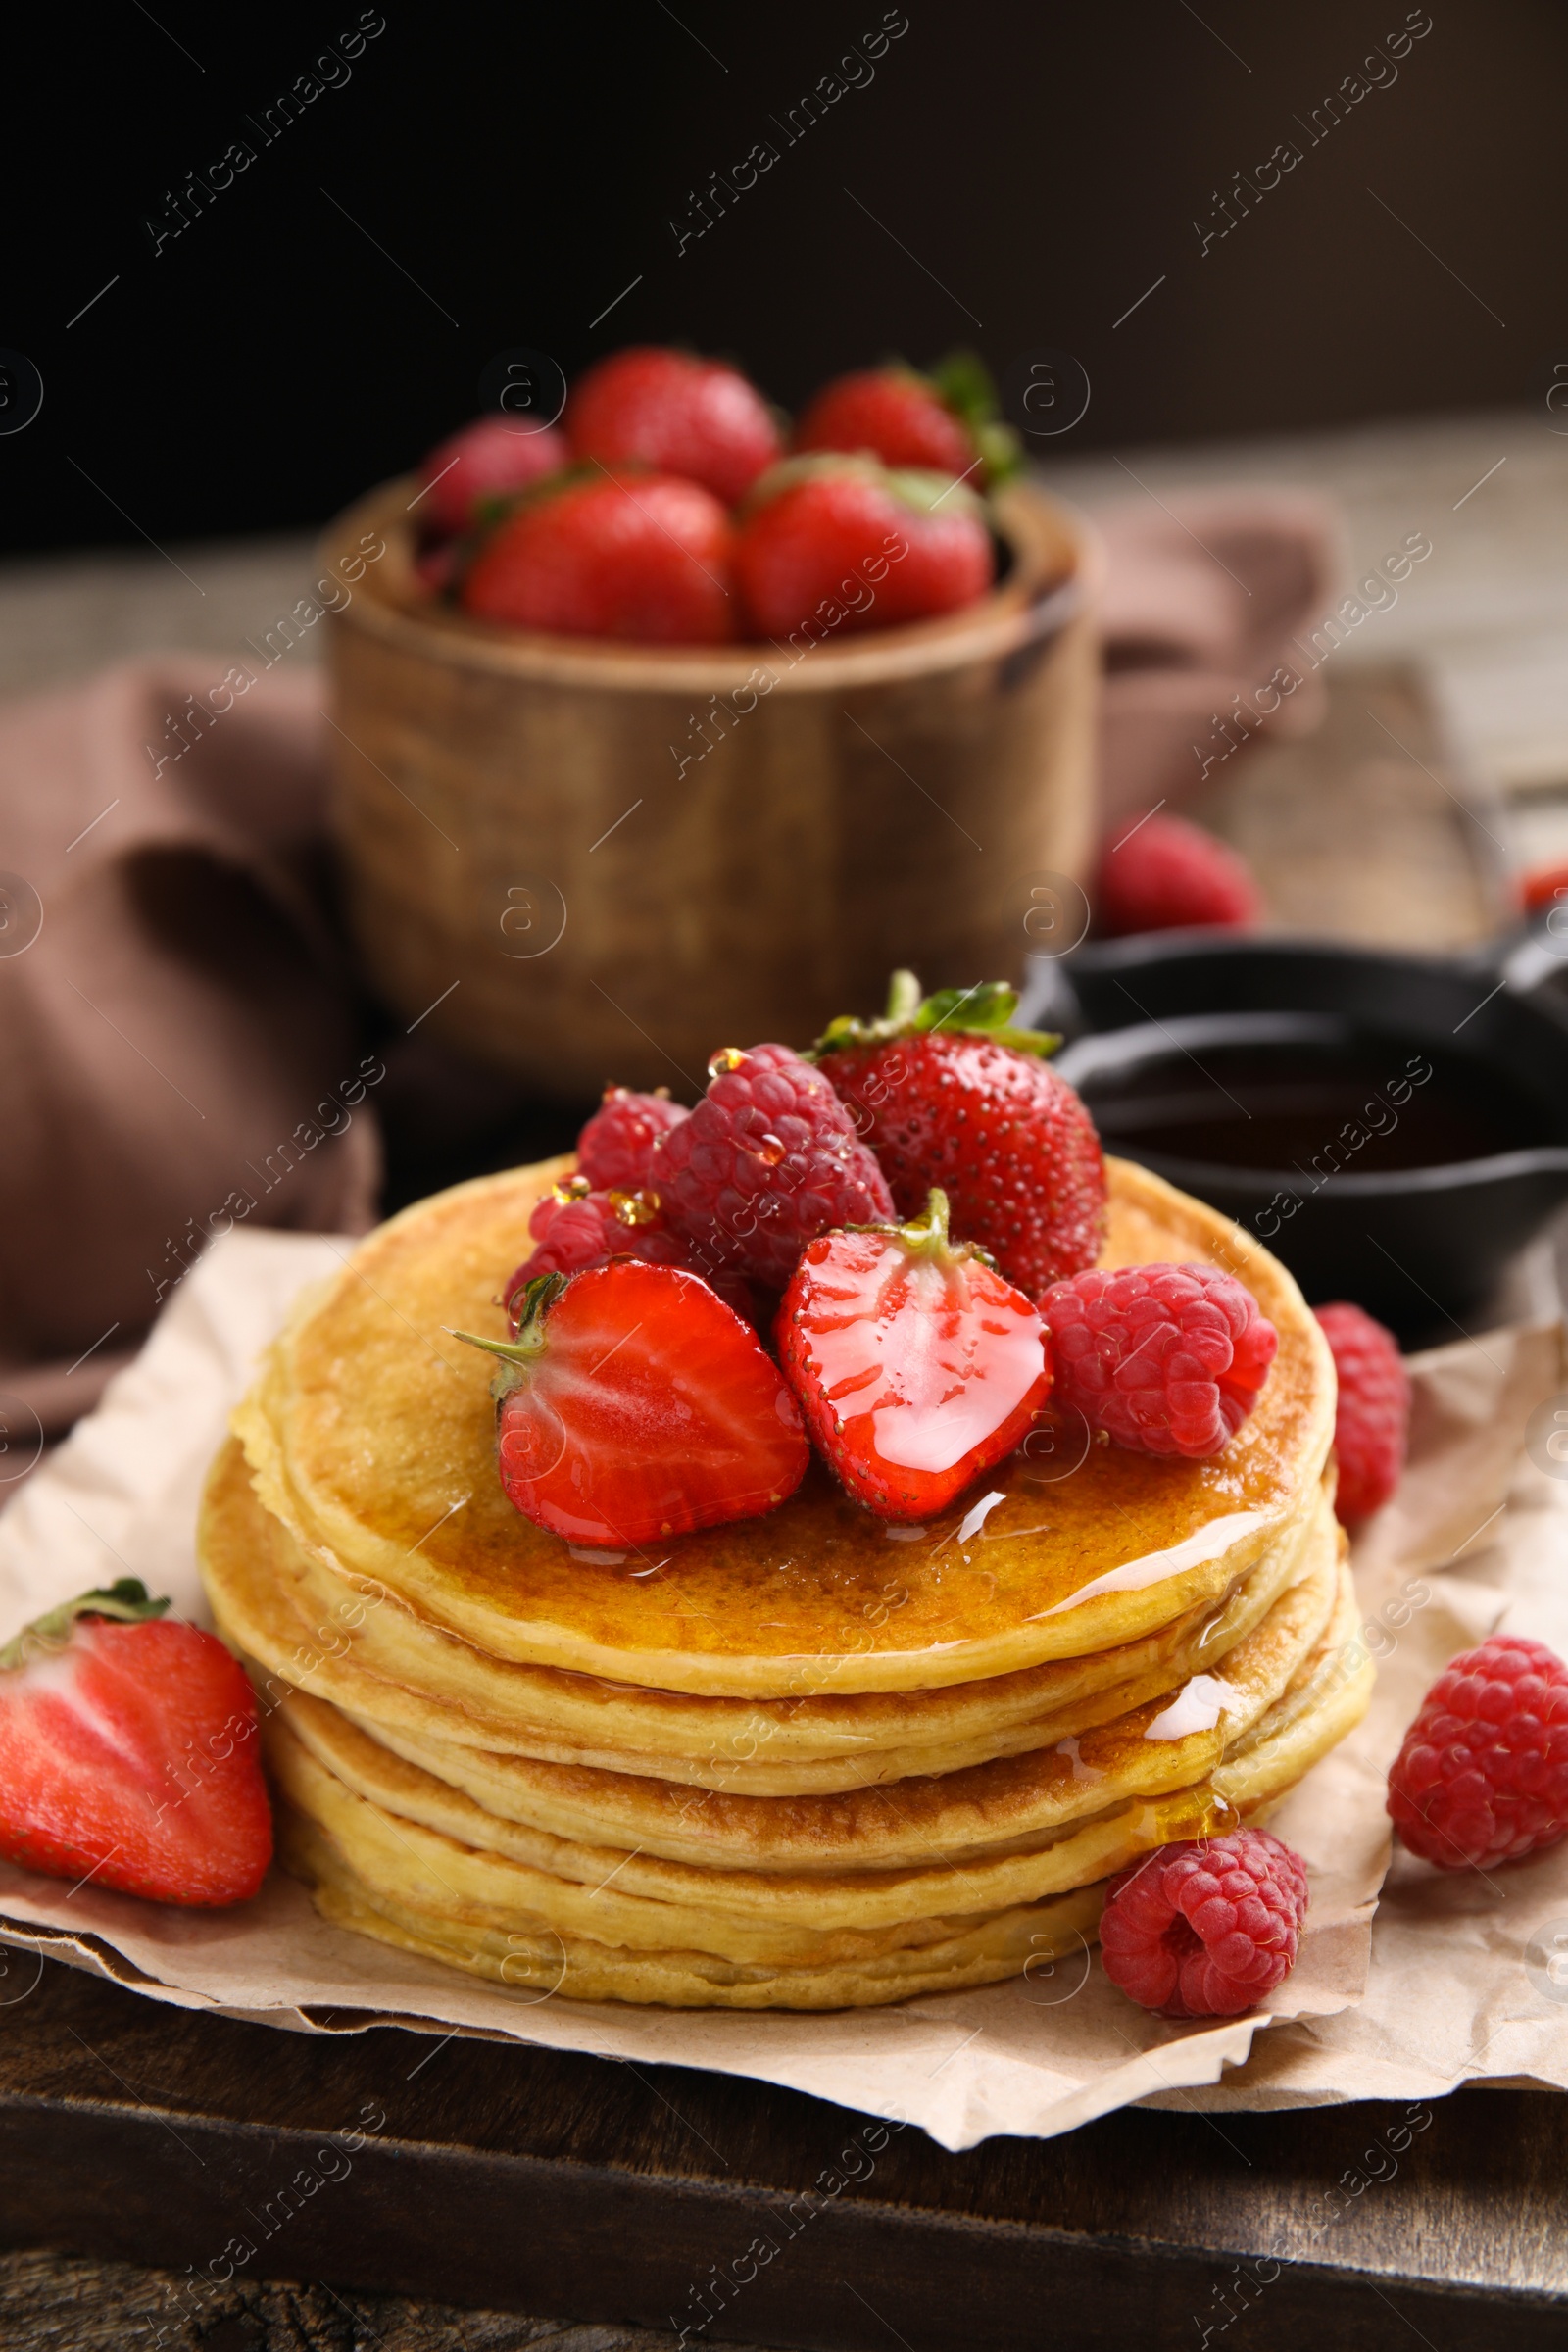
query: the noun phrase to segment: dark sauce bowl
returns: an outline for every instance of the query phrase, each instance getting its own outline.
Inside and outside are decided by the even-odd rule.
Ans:
[[[1511,940],[1488,958],[1423,958],[1317,943],[1192,932],[1156,934],[1083,949],[1066,960],[1033,962],[1021,1016],[1070,1035],[1054,1065],[1084,1096],[1108,1151],[1138,1161],[1236,1219],[1291,1266],[1310,1301],[1354,1298],[1413,1346],[1455,1335],[1495,1294],[1508,1263],[1568,1200],[1568,1018],[1547,984],[1568,971],[1555,942],[1541,935]]]

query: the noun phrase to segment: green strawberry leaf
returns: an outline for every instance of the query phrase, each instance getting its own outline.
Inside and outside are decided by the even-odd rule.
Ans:
[[[950,353],[929,370],[929,376],[943,402],[968,426],[985,466],[987,487],[993,489],[1021,470],[1024,462],[1019,435],[1001,419],[995,381],[981,357],[972,351],[960,349]]]
[[[21,1668],[36,1657],[58,1653],[68,1645],[75,1620],[82,1616],[95,1616],[130,1623],[148,1621],[162,1616],[172,1605],[169,1597],[151,1598],[142,1580],[124,1576],[109,1588],[92,1590],[55,1607],[24,1627],[10,1642],[0,1648],[0,1672]]]
[[[966,990],[944,989],[922,998],[917,978],[906,969],[892,975],[887,1013],[882,1019],[868,1022],[843,1015],[831,1022],[806,1058],[815,1059],[834,1051],[942,1030],[950,1034],[981,1036],[1018,1052],[1042,1056],[1055,1051],[1061,1042],[1060,1036],[1012,1025],[1019,998],[1017,990],[1003,982],[982,982]]]

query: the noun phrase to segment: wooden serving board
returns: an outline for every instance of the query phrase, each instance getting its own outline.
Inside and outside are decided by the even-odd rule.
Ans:
[[[1365,2104],[1257,2117],[1129,2110],[1049,2142],[999,2138],[961,2156],[798,2093],[731,2078],[379,2029],[319,2039],[175,2010],[59,1965],[10,1955],[0,2016],[0,2238],[157,2266],[115,2342],[237,2352],[260,2344],[465,2342],[396,2306],[398,2333],[356,2325],[345,2297],[364,2287],[490,2312],[547,2313],[665,2330],[688,2322],[687,2343],[941,2352],[1214,2344],[1237,2326],[1268,2352],[1386,2352],[1408,2341],[1441,2352],[1559,2352],[1568,2319],[1568,2101],[1523,2090],[1467,2091],[1417,2109]],[[292,2317],[270,2329],[262,2279],[318,2280],[324,2333]],[[572,2331],[573,2347],[622,2341]],[[1314,2240],[1329,2202],[1345,2211]]]

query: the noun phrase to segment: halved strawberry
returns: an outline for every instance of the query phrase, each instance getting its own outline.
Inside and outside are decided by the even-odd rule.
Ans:
[[[810,1454],[794,1395],[753,1331],[699,1276],[679,1268],[619,1258],[574,1275],[545,1274],[528,1286],[515,1341],[498,1342],[456,1333],[502,1359],[492,1389],[498,1407],[498,1460],[503,1487],[515,1508],[538,1524],[577,1544],[626,1547],[767,1512],[795,1491]]]
[[[182,1621],[158,1622],[170,1601],[150,1598],[139,1580],[127,1578],[49,1611],[0,1651],[0,1855],[26,1868],[175,1904],[210,1907],[243,1901],[258,1892],[273,1850],[270,1812],[260,1764],[255,1695],[241,1666],[216,1637]]]
[[[843,1229],[809,1243],[783,1297],[775,1329],[780,1354],[817,1445],[848,1491],[886,1520],[919,1521],[941,1510],[980,1474],[1019,1445],[1051,1390],[1052,1372],[1044,1324],[1031,1302],[1003,1279],[983,1250],[949,1242],[947,1197],[934,1189],[926,1216],[907,1225]]]

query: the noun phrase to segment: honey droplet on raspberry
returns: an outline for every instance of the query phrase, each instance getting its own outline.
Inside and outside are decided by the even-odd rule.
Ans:
[[[552,1189],[554,1198],[558,1204],[565,1206],[586,1197],[592,1189],[588,1179],[581,1175],[575,1174],[556,1183]]]
[[[747,1057],[743,1051],[732,1046],[717,1050],[709,1059],[707,1065],[710,1078],[715,1078],[741,1067]]]
[[[787,1149],[780,1139],[770,1133],[765,1135],[754,1149],[754,1154],[765,1167],[774,1168],[780,1165],[786,1156]]]
[[[612,1191],[609,1196],[616,1221],[629,1228],[645,1226],[657,1220],[660,1206],[658,1196],[642,1192]]]

